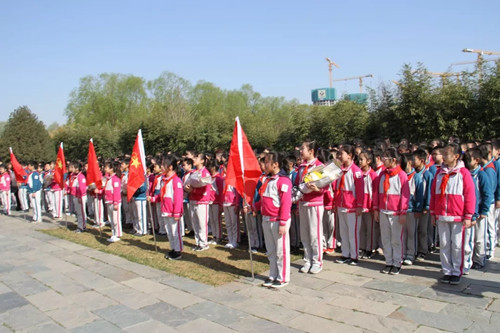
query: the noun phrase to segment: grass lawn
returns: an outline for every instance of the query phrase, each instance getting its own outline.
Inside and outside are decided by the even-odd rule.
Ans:
[[[167,237],[156,235],[158,252],[155,252],[154,239],[152,235],[146,235],[142,237],[138,237],[125,233],[118,243],[109,243],[105,240],[112,235],[109,226],[103,227],[101,236],[98,229],[88,226],[87,232],[78,234],[73,232],[76,228],[75,224],[69,223],[66,229],[63,221],[60,228],[49,229],[40,231],[72,242],[108,253],[117,255],[132,261],[207,284],[216,286],[231,282],[242,277],[251,277],[251,265],[248,250],[248,242],[245,240],[238,249],[227,250],[221,245],[210,245],[210,249],[202,252],[194,252],[191,248],[195,245],[194,238],[185,236],[183,239],[184,249],[181,260],[167,260],[163,257],[170,249]],[[254,271],[255,275],[262,273],[269,269],[268,260],[264,253],[253,254]],[[292,256],[291,261],[297,260],[300,256]]]

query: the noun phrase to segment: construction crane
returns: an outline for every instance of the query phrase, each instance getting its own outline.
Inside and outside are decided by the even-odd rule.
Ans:
[[[482,78],[482,65],[484,61],[483,55],[500,55],[500,52],[491,51],[479,50],[467,48],[466,48],[462,50],[462,52],[471,53],[476,53],[477,55],[477,63],[478,75],[480,81]]]
[[[367,75],[359,76],[344,78],[336,79],[332,81],[345,81],[350,80],[359,79],[360,94],[361,93],[362,93],[363,82],[363,78],[372,77],[373,77],[373,74],[369,74]]]
[[[465,65],[470,64],[475,64],[478,62],[476,61],[466,61],[462,62],[453,63],[449,66]],[[497,61],[500,60],[500,58],[493,58],[495,59],[491,59],[483,60],[483,62]]]
[[[459,72],[433,72],[427,71],[428,74],[432,76],[439,77],[441,77],[442,83],[443,86],[445,82],[445,79],[451,76],[456,76],[457,82],[458,84],[459,80],[459,76],[463,74]]]
[[[326,57],[326,61],[328,62],[329,73],[330,87],[331,88],[333,87],[332,74],[332,66],[334,66],[338,68],[340,68],[341,67],[330,59],[331,58]]]

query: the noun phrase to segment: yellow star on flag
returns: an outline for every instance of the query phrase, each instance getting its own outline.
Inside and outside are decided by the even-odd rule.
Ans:
[[[62,163],[60,159],[58,158],[57,157],[56,164],[57,162],[57,167],[60,169],[62,169]]]
[[[131,165],[136,168],[139,168],[137,167],[141,165],[141,164],[138,158],[136,157],[138,156],[133,156],[132,159]]]

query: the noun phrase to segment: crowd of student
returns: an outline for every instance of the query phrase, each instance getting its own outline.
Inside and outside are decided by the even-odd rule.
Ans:
[[[168,235],[170,250],[164,257],[170,260],[182,259],[184,234],[193,234],[196,244],[192,251],[204,251],[217,244],[232,250],[240,245],[242,231],[248,236],[252,253],[264,248],[270,263],[270,275],[262,285],[277,288],[287,285],[290,279],[290,253],[303,253],[304,263],[299,272],[314,274],[320,273],[323,267],[323,256],[340,250],[341,256],[335,261],[340,264],[358,265],[362,259],[370,258],[381,248],[386,259],[381,273],[395,275],[401,272],[402,266],[425,260],[427,254],[439,248],[443,277],[439,280],[443,283],[459,284],[462,275],[473,269],[481,269],[495,253],[500,205],[500,141],[460,144],[451,140],[446,145],[435,139],[431,144],[410,145],[403,140],[396,148],[380,141],[374,148],[346,144],[324,149],[317,147],[314,141],[305,142],[293,153],[285,154],[267,150],[257,155],[262,171],[253,199],[249,205],[233,187],[225,184],[227,154],[220,150],[214,154],[186,152],[181,158],[171,154],[149,157],[147,179],[127,201],[127,186],[130,157],[102,162],[102,184],[86,184],[86,165],[79,162],[69,162],[63,189],[54,180],[54,163],[39,164],[31,162],[24,165],[28,174],[24,182],[18,183],[10,165],[0,164],[0,198],[5,214],[10,215],[11,205],[25,212],[31,207],[33,211],[33,222],[41,222],[42,208],[55,219],[62,219],[64,214],[74,214],[77,219],[77,233],[85,232],[88,220],[98,229],[109,222],[112,232],[109,243],[120,241],[124,224],[132,225],[134,236],[141,237],[154,229],[159,235]],[[343,171],[338,179],[322,188],[308,182],[305,187],[299,187],[310,170],[326,163],[336,163]],[[225,222],[225,237],[223,231],[222,214]]]

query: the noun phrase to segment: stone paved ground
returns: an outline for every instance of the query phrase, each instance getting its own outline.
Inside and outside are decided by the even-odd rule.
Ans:
[[[500,262],[496,260],[490,262],[485,270],[472,272],[459,286],[441,285],[436,282],[440,275],[438,262],[431,261],[405,268],[400,276],[387,276],[378,272],[383,265],[381,259],[362,262],[358,267],[334,264],[335,256],[326,257],[324,271],[317,275],[297,273],[301,262],[294,263],[290,286],[280,290],[272,290],[261,287],[262,277],[253,282],[246,278],[221,287],[209,286],[131,262],[116,256],[107,254],[40,233],[35,229],[56,227],[45,218],[42,224],[31,224],[19,217],[0,216],[0,332],[117,332],[121,331],[147,333],[152,332],[352,332],[442,332],[500,332]]]

